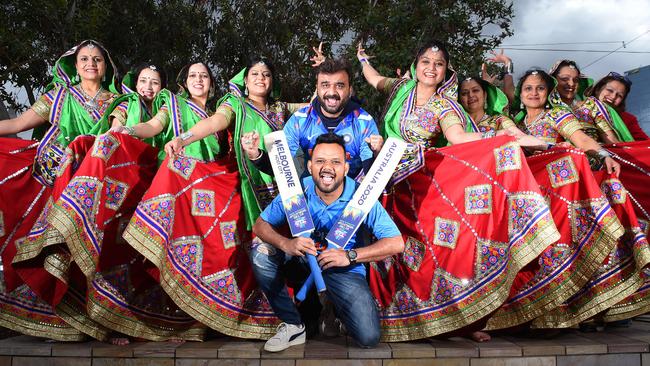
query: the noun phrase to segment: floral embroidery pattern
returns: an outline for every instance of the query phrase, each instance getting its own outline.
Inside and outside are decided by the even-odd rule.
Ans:
[[[172,252],[176,258],[180,261],[181,265],[188,269],[192,274],[198,277],[201,276],[203,256],[203,247],[201,241],[201,237],[197,236],[180,237],[172,242]]]
[[[236,246],[240,243],[237,231],[236,221],[229,221],[220,223],[220,229],[222,237],[223,244],[225,249],[229,249]]]
[[[106,199],[105,206],[110,209],[117,211],[121,206],[126,198],[129,187],[126,183],[106,177],[105,180],[105,187]]]
[[[444,219],[436,216],[435,221],[434,244],[437,245],[454,249],[456,245],[458,238],[459,234],[460,226],[459,222],[452,220]]]
[[[411,237],[409,237],[405,244],[405,249],[401,256],[402,258],[402,262],[408,267],[415,272],[419,271],[419,269],[423,260],[426,249],[424,243],[421,242]]]
[[[492,209],[492,188],[491,184],[484,184],[480,185],[469,186],[465,188],[465,212],[468,214],[480,214],[491,213]]]
[[[576,168],[571,156],[566,156],[547,164],[546,168],[549,175],[550,181],[553,188],[557,188],[565,185],[573,183],[578,182],[579,178]]]
[[[168,161],[168,168],[172,171],[181,176],[187,180],[189,179],[196,166],[196,160],[183,156],[177,155],[174,159],[170,158]]]
[[[114,137],[110,134],[104,134],[97,137],[94,144],[91,156],[99,158],[105,162],[109,162],[108,161],[119,145],[119,141]]]
[[[496,164],[496,171],[497,175],[505,171],[513,170],[517,170],[521,169],[521,155],[519,146],[515,142],[511,142],[501,146],[498,148],[493,150]]]
[[[214,191],[209,190],[197,189],[192,189],[192,216],[204,216],[215,217],[215,195]]]
[[[626,197],[626,192],[621,182],[617,179],[609,179],[601,182],[601,189],[605,194],[611,204],[621,204],[625,203]]]

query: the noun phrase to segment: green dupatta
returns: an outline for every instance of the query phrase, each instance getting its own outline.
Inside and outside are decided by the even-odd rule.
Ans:
[[[592,86],[594,82],[594,80],[590,78],[583,74],[578,74],[578,87],[576,92],[575,99],[581,101],[585,100],[585,92],[588,88]],[[569,60],[558,60],[550,69],[548,73],[549,75],[553,76],[553,73],[555,73],[562,62],[565,61],[574,62]]]
[[[383,121],[381,132],[384,138],[393,137],[403,140],[401,132],[401,118],[404,113],[404,109],[405,103],[410,110],[415,102],[414,98],[415,96],[414,90],[417,85],[417,80],[411,79],[401,79],[393,88],[381,120]],[[462,121],[466,130],[473,131],[479,131],[470,121],[462,107],[456,102],[458,86],[456,73],[448,66],[446,77],[441,86],[435,92],[451,102]],[[435,145],[437,147],[443,147],[449,145],[446,139],[442,133]],[[415,79],[415,66],[413,63],[410,69],[411,74]]]
[[[629,142],[634,140],[626,125],[616,111],[610,106],[605,103],[602,104],[606,106],[607,111],[611,117],[612,127],[617,136],[618,139],[623,142]],[[594,84],[594,80],[581,73],[578,77],[578,86],[575,98],[577,100],[582,101],[586,100],[585,91]],[[548,75],[552,75],[557,69],[563,60],[558,60],[551,68]],[[556,88],[557,86],[557,81],[554,77]],[[563,103],[560,98],[559,102]]]
[[[169,117],[169,123],[162,132],[155,136],[152,145],[157,146],[163,146],[168,142],[179,136],[184,132],[187,131],[201,120],[209,117],[207,112],[187,98],[175,94],[164,88],[155,98],[153,104],[153,109],[157,111],[166,104]],[[184,147],[184,155],[205,161],[213,161],[219,158],[223,150],[216,135],[212,134],[194,142]]]
[[[568,106],[562,101],[561,97],[557,91],[557,81],[555,78],[551,77],[554,83],[553,90],[550,91],[547,97],[547,105],[553,108],[558,108],[563,109],[569,112],[573,113],[572,109]],[[527,112],[525,107],[514,117],[514,121],[519,124],[523,121],[526,116]],[[521,96],[521,89],[518,85],[515,90],[515,97],[514,99],[515,103],[521,103],[520,94]]]
[[[64,147],[78,135],[96,135],[106,132],[110,126],[105,123],[101,115],[92,115],[83,108],[80,96],[71,87],[80,83],[75,65],[75,53],[80,46],[89,40],[81,42],[63,54],[56,62],[52,70],[53,80],[45,87],[45,93],[54,89],[54,101],[52,108],[57,108],[51,115],[50,125],[58,124],[59,134],[56,139],[59,144]],[[114,94],[119,94],[116,80],[117,69],[107,50],[98,42],[91,40],[96,46],[102,48],[108,57],[105,76],[101,87]],[[35,129],[33,134],[36,139],[46,138],[49,133],[47,124]]]
[[[509,101],[507,96],[501,89],[489,82],[479,77],[467,77],[462,81],[473,80],[480,84],[481,84],[486,91],[486,105],[484,111],[485,114],[490,116],[503,115],[508,115],[507,108],[509,105]],[[470,133],[479,131],[475,121],[472,121],[475,123],[467,123],[464,131]],[[471,118],[467,112],[463,109],[467,120],[471,122]]]
[[[239,142],[243,134],[254,131],[260,134],[259,149],[266,152],[263,139],[266,134],[278,130],[282,126],[275,126],[272,122],[267,120],[245,101],[245,97],[242,92],[247,69],[245,68],[229,81],[229,93],[219,100],[218,105],[228,105],[233,111],[235,115],[234,140],[236,158],[240,174],[242,198],[246,219],[247,229],[250,230],[262,211],[260,192],[255,187],[268,190],[271,195],[275,192],[273,176],[268,175],[258,170],[252,162],[248,159]],[[275,100],[279,95],[279,83],[274,79],[271,95]]]
[[[611,118],[613,130],[614,130],[616,134],[618,139],[623,142],[628,142],[635,141],[629,130],[620,116],[616,110],[608,104],[603,102],[603,105],[605,105],[609,114]]]

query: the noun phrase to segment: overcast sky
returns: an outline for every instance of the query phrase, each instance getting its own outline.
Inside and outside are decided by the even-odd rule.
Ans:
[[[504,47],[523,44],[583,42],[600,42],[619,41],[619,43],[603,44],[573,44],[518,47],[516,48],[535,48],[601,50],[614,50],[622,45],[620,41],[627,42],[642,34],[647,33],[620,51],[650,51],[650,24],[650,0],[644,0],[597,0],[514,0],[515,16],[513,22],[514,35],[503,42]],[[622,72],[642,66],[650,65],[650,53],[636,54],[614,53],[587,67],[591,63],[607,53],[568,52],[505,50],[515,63],[515,75],[519,76],[528,68],[535,66],[548,70],[557,59],[571,59],[576,61],[582,72],[596,80],[612,71]]]

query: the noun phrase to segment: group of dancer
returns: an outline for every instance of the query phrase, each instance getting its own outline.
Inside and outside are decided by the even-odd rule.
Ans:
[[[279,216],[278,190],[263,136],[283,130],[291,153],[318,182],[306,183],[305,194],[322,205],[317,221],[335,221],[340,214],[322,194],[333,181],[346,183],[340,200],[352,194],[348,187],[364,179],[387,137],[405,141],[408,145],[368,223],[370,231],[358,233],[357,243],[385,243],[380,251],[322,251],[318,259],[329,282],[342,267],[354,272],[356,285],[372,294],[348,305],[336,296],[337,285],[328,286],[327,296],[339,318],[361,346],[439,336],[466,335],[477,341],[489,340],[488,331],[517,328],[559,328],[629,319],[650,309],[650,247],[646,238],[650,225],[650,143],[631,115],[622,110],[632,82],[614,72],[593,84],[570,59],[557,62],[548,73],[538,68],[526,71],[515,86],[510,59],[495,53],[493,61],[504,64],[503,86],[497,88],[491,75],[459,77],[453,69],[446,45],[433,40],[419,48],[407,77],[380,76],[360,44],[357,55],[365,81],[387,96],[382,116],[370,116],[353,93],[350,61],[327,58],[315,48],[316,92],[311,102],[287,103],[280,98],[280,78],[269,59],[255,56],[229,83],[229,92],[214,104],[215,80],[206,62],[189,62],[178,75],[179,93],[169,92],[166,73],[158,65],[142,64],[121,78],[107,50],[98,42],[87,39],[63,54],[54,65],[52,81],[31,108],[16,118],[0,122],[0,136],[33,129],[33,141],[0,137],[0,251],[3,268],[0,283],[0,325],[28,335],[67,341],[94,339],[126,344],[128,337],[152,340],[204,340],[208,328],[229,336],[266,340],[302,320],[290,301],[305,279],[281,280],[260,269],[279,255],[298,258],[315,253],[328,231],[315,230],[310,240],[284,241],[290,234]],[[346,306],[376,309],[377,332],[355,326]],[[324,158],[313,162],[316,144],[343,144],[344,162]],[[319,301],[314,290],[304,304],[302,318],[320,317],[308,303]],[[340,163],[350,168],[314,171],[313,166]],[[273,263],[296,274],[283,259]],[[343,140],[320,138],[334,133]]]

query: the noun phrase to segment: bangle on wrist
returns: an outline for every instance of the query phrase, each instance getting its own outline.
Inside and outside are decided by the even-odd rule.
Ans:
[[[250,158],[248,159],[252,161],[256,161],[258,160],[264,155],[264,151],[258,148],[259,153],[257,157],[253,158],[248,157]]]
[[[598,158],[599,156],[601,160],[605,160],[606,158],[611,157],[611,153],[604,149],[601,149],[597,151]]]
[[[194,134],[190,131],[185,131],[187,132],[183,132],[179,137],[183,142],[191,138]]]
[[[514,72],[514,66],[512,60],[505,65],[505,72],[512,75]]]
[[[496,131],[495,130],[492,130],[488,131],[481,133],[481,136],[483,139],[490,138],[494,137],[496,135]]]
[[[134,127],[130,126],[123,126],[124,130],[126,131],[129,136],[136,136],[135,130]]]

